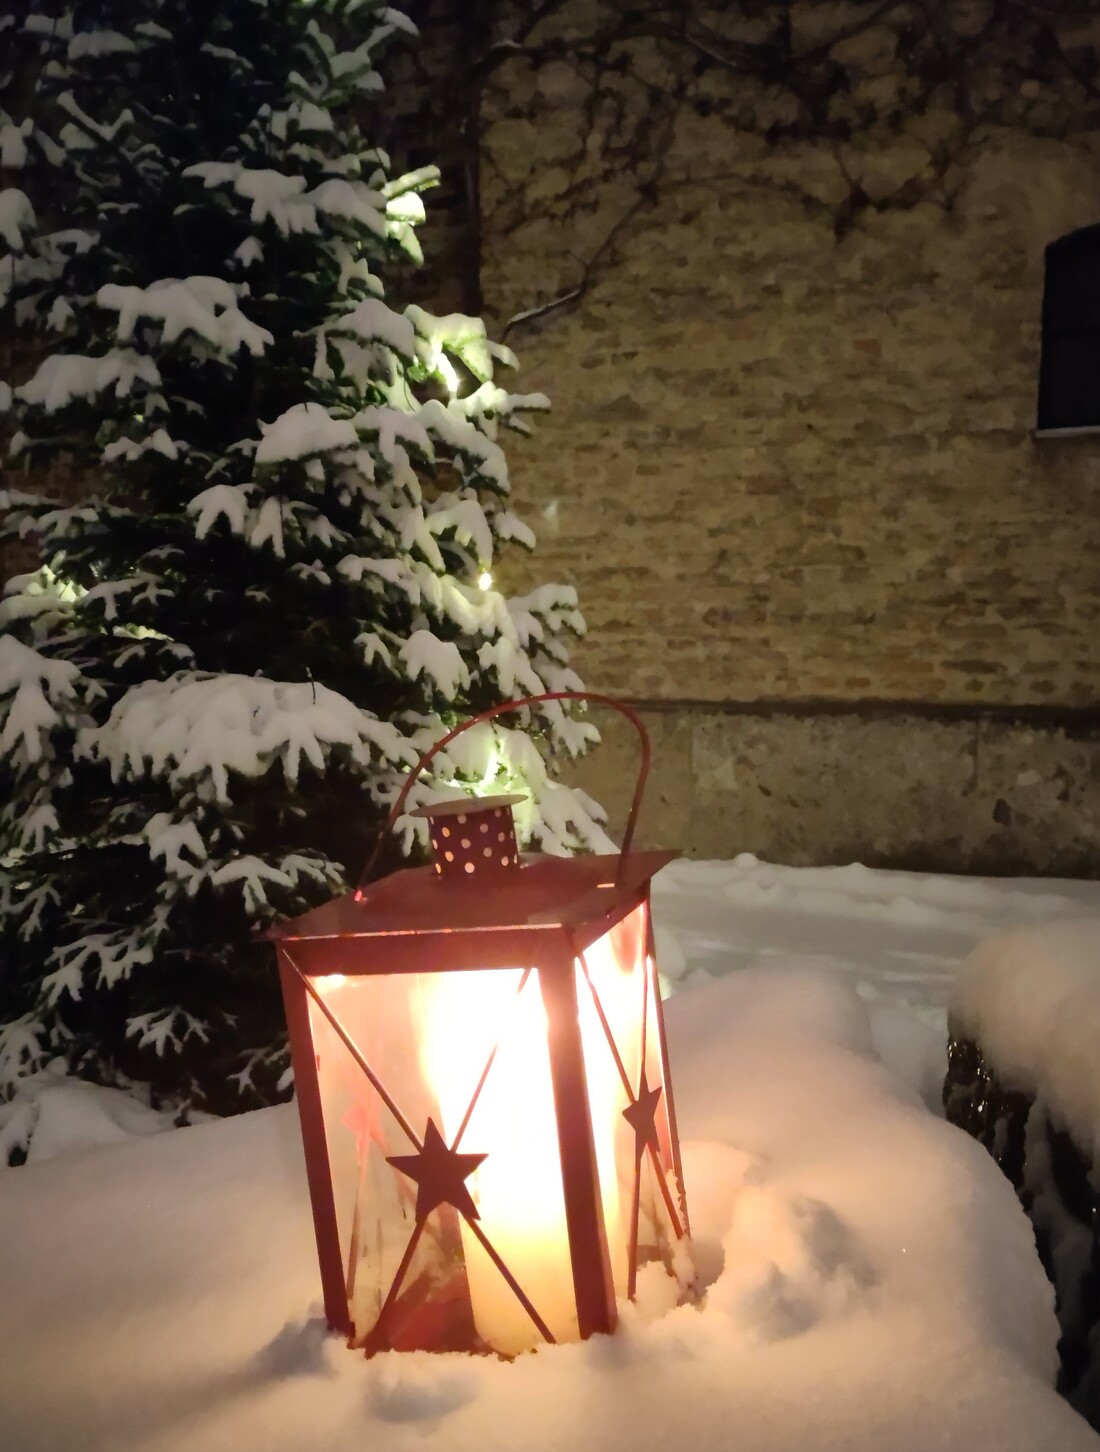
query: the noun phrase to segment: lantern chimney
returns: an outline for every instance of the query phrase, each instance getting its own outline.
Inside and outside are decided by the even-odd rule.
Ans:
[[[410,813],[428,820],[436,877],[446,880],[498,881],[519,871],[519,857],[512,807],[525,799],[522,795],[500,795],[480,798],[465,797],[428,804]]]

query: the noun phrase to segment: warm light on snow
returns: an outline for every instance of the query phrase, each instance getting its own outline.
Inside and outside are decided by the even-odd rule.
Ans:
[[[478,586],[480,590],[487,591],[491,588],[493,581],[493,577],[490,571],[486,570],[482,570],[478,577]]]

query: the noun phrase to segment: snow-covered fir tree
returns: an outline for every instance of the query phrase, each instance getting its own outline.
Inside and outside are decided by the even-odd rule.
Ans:
[[[34,51],[36,85],[29,116],[0,115],[0,161],[15,184],[0,192],[0,330],[34,345],[33,362],[0,387],[12,438],[3,476],[6,531],[35,546],[42,567],[9,583],[0,611],[0,944],[0,1090],[54,1058],[99,1081],[145,1083],[159,1099],[230,1109],[272,1095],[287,1071],[271,955],[255,931],[343,890],[359,868],[410,763],[453,722],[515,695],[576,687],[564,641],[584,627],[571,589],[548,583],[516,599],[494,590],[490,573],[502,542],[535,543],[509,505],[509,474],[499,435],[547,400],[505,392],[496,378],[516,360],[473,317],[439,317],[393,300],[394,263],[421,260],[415,232],[430,171],[397,178],[361,131],[382,102],[377,58],[407,19],[373,0],[113,0],[42,4],[0,23],[0,47]],[[522,786],[532,798],[522,830],[547,851],[603,842],[593,803],[553,780],[546,763],[584,748],[592,728],[551,702],[511,730],[480,726],[465,734],[409,801]],[[76,504],[52,498],[47,484],[59,465],[92,483]]]

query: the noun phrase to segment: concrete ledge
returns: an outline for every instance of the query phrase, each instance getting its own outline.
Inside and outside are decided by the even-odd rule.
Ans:
[[[647,702],[640,710],[653,744],[653,763],[637,839],[638,845],[672,848],[692,857],[731,857],[743,851],[794,865],[862,862],[868,865],[977,874],[1100,876],[1100,727],[1092,710],[1064,713],[1021,707],[965,713],[964,708],[845,704],[840,710],[814,703],[719,706]],[[609,712],[592,712],[604,735],[603,746],[563,773],[608,807],[613,834],[622,834],[637,762],[634,732]]]

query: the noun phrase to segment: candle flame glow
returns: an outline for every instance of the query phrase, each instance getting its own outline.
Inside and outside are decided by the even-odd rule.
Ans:
[[[547,1042],[547,1017],[534,973],[518,993],[521,969],[446,973],[424,982],[420,1013],[421,1067],[438,1101],[446,1139],[452,1146],[494,1043],[498,1050],[459,1147],[488,1156],[468,1181],[484,1232],[557,1340],[575,1339],[577,1330]],[[463,1221],[463,1249],[475,1323],[482,1338],[497,1351],[511,1355],[538,1345],[543,1339],[519,1300]]]

